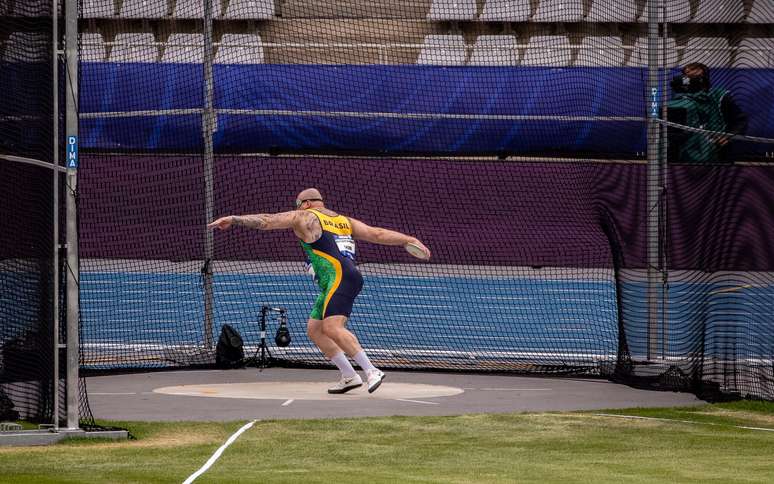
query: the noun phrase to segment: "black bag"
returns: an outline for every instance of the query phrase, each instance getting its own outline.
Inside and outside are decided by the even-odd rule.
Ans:
[[[0,421],[13,421],[18,420],[20,416],[18,412],[14,408],[14,404],[11,400],[2,390],[0,387]]]
[[[224,323],[216,348],[216,366],[223,369],[240,368],[244,366],[244,357],[243,340],[240,334],[230,325]]]

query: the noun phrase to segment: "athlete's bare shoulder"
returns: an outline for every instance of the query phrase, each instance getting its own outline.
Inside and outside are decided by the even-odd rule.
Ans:
[[[294,224],[294,232],[303,242],[311,243],[319,239],[322,234],[322,228],[316,216],[312,212],[306,211],[300,211],[297,215],[296,224]]]

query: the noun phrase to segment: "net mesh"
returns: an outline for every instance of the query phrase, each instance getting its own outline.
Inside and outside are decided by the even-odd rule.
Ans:
[[[1,405],[3,412],[1,420],[27,419],[50,422],[53,414],[53,266],[53,244],[51,228],[53,187],[50,170],[9,163],[2,160],[2,192],[12,194],[21,204],[13,213],[3,209],[2,254],[0,261],[0,287],[3,295],[0,301],[0,317],[3,322],[0,335],[1,352],[0,369],[0,399],[6,400]]]
[[[52,133],[51,16],[50,10],[32,11],[24,5],[12,10],[10,4],[0,2],[0,15],[6,16],[0,23],[0,85],[14,93],[3,101],[0,112],[0,178],[5,200],[15,200],[14,206],[3,202],[0,231],[0,371],[0,421],[24,419],[51,423],[53,416],[53,312],[55,295],[53,289],[53,181],[51,170],[9,161],[7,157],[14,156],[52,161]]]
[[[83,0],[81,30],[81,138],[86,150],[81,172],[81,284],[85,365],[94,369],[169,367],[213,363],[215,342],[223,323],[238,328],[251,352],[258,345],[261,307],[286,307],[294,343],[284,349],[269,343],[273,358],[290,363],[327,364],[305,335],[305,322],[317,291],[303,269],[303,254],[291,233],[260,233],[241,229],[215,234],[211,250],[203,225],[215,215],[286,211],[302,188],[319,187],[330,207],[369,223],[417,235],[434,250],[431,263],[419,263],[400,249],[360,244],[357,259],[366,283],[349,324],[379,364],[388,367],[556,372],[613,376],[623,381],[707,393],[772,397],[774,337],[765,324],[772,272],[771,168],[773,125],[762,101],[772,96],[772,8],[766,1],[665,1],[652,11],[641,2],[548,0],[532,1],[213,1],[210,13],[199,0]],[[671,81],[692,61],[708,66],[713,88],[725,89],[708,100],[679,99]],[[646,160],[648,151],[657,152],[659,178],[654,185]],[[649,42],[648,20],[654,15],[662,25]],[[648,145],[648,115],[657,140]],[[738,136],[719,143],[719,132]]]
[[[59,381],[54,377],[55,341],[67,342],[65,299],[64,295],[66,266],[63,251],[56,269],[55,243],[64,244],[64,229],[60,229],[60,240],[55,241],[54,222],[58,215],[64,228],[65,178],[58,173],[60,212],[55,214],[54,147],[54,127],[58,122],[60,134],[63,127],[62,119],[56,119],[54,105],[53,18],[61,18],[61,3],[46,1],[31,2],[0,0],[0,84],[6,94],[0,106],[0,186],[5,202],[0,207],[0,421],[21,419],[44,424],[65,420],[67,413],[65,352],[60,352]],[[79,381],[79,410],[83,425],[93,424],[83,383]],[[55,384],[59,392],[59,415],[55,415]],[[60,324],[58,336],[54,334],[57,307]],[[64,84],[60,83],[58,89],[59,99],[63,100]],[[54,281],[58,271],[60,278],[57,286]]]

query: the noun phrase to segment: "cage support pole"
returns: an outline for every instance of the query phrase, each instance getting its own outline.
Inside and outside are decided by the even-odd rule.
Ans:
[[[52,232],[53,244],[52,264],[53,282],[53,320],[52,324],[53,354],[53,373],[52,380],[53,410],[52,423],[55,430],[59,430],[60,394],[59,378],[60,374],[59,362],[60,348],[59,331],[60,326],[59,303],[59,249],[59,212],[60,208],[59,193],[59,180],[60,174],[58,169],[60,144],[59,135],[59,61],[60,57],[59,44],[59,29],[57,13],[57,0],[51,0],[52,30],[52,88],[53,122],[52,159],[54,167],[52,171],[53,181],[53,228]]]
[[[78,0],[67,0],[65,4],[65,31],[66,81],[65,85],[66,107],[66,168],[66,232],[67,254],[67,365],[66,381],[67,428],[72,430],[79,429],[79,403],[78,399],[79,381],[79,305],[79,252],[77,209],[78,129],[78,101],[79,97],[78,60]]]
[[[214,93],[213,69],[214,55],[213,30],[213,0],[204,0],[204,60],[203,64],[204,74],[204,98],[205,106],[202,118],[202,130],[204,150],[204,192],[205,210],[203,227],[204,233],[204,256],[203,279],[204,301],[204,326],[203,330],[204,346],[208,350],[212,349],[213,339],[214,305],[212,264],[214,252],[214,239],[213,232],[206,228],[206,224],[213,220],[214,212],[213,178],[214,146],[213,136],[216,129],[216,122],[213,97]]]
[[[647,296],[648,335],[647,356],[650,361],[659,355],[660,314],[659,310],[660,276],[661,267],[659,253],[660,246],[661,182],[660,147],[660,127],[659,120],[661,98],[659,76],[660,67],[659,28],[658,17],[662,0],[647,0],[648,29],[647,58],[648,121],[647,126]]]

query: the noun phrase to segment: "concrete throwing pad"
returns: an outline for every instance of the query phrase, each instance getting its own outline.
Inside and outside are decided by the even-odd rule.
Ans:
[[[485,412],[544,411],[601,409],[652,406],[682,406],[702,403],[694,395],[669,392],[656,392],[636,389],[598,379],[547,378],[500,375],[387,371],[387,378],[380,388],[370,395],[364,386],[343,395],[329,395],[326,390],[341,376],[336,369],[311,369],[269,368],[259,371],[253,368],[230,370],[196,370],[132,373],[87,377],[89,403],[95,417],[103,420],[178,421],[223,421],[263,419],[340,418],[410,415],[455,415]]]
[[[366,384],[345,394],[328,394],[327,389],[332,383],[311,382],[261,382],[172,386],[153,389],[154,393],[183,396],[192,396],[222,398],[273,400],[342,400],[365,399],[424,399],[438,397],[445,397],[458,395],[464,392],[462,388],[440,385],[405,383],[391,383],[385,382],[372,394],[367,393]]]

